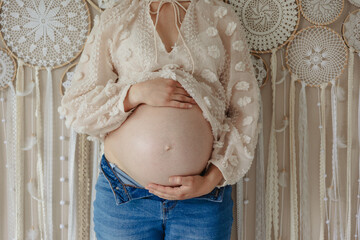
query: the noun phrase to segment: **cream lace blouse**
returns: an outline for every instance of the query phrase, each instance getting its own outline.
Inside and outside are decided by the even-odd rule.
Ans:
[[[234,184],[248,171],[252,163],[257,142],[260,92],[254,73],[242,25],[231,6],[219,0],[192,0],[188,7],[180,27],[178,41],[169,53],[154,28],[150,13],[149,0],[121,0],[119,4],[103,12],[102,16],[95,19],[94,26],[89,36],[72,81],[71,87],[67,89],[62,99],[58,112],[66,118],[66,126],[80,133],[85,133],[103,142],[107,133],[119,127],[133,111],[124,112],[123,102],[129,88],[133,84],[157,77],[171,78],[181,83],[184,88],[193,98],[202,110],[204,118],[211,124],[214,141],[212,156],[208,163],[216,165],[221,171],[225,180],[219,186]],[[177,0],[166,0],[172,2]]]

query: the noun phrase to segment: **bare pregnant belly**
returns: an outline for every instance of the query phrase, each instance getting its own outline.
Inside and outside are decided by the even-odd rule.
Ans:
[[[210,124],[204,118],[201,110],[197,105],[193,105],[193,109],[182,109],[170,107],[157,107],[141,104],[134,111],[119,128],[109,133],[104,141],[104,154],[108,161],[115,164],[141,185],[145,186],[149,183],[156,183],[164,185],[171,185],[168,181],[169,176],[178,175],[193,175],[200,174],[206,166],[208,161],[211,156],[213,143],[213,137]]]

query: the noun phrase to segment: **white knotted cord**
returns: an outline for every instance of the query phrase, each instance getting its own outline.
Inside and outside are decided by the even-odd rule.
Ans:
[[[244,217],[242,213],[243,213],[243,199],[244,201],[243,194],[243,178],[241,178],[236,184],[236,191],[237,209],[237,213],[236,218],[237,216],[237,238],[238,240],[242,240],[243,238],[243,217]]]
[[[350,47],[349,61],[348,66],[348,103],[347,129],[347,213],[346,218],[347,216],[346,231],[346,240],[351,240],[351,206],[352,200],[351,202],[352,193],[351,195],[352,177],[352,136],[353,126],[352,122],[353,100],[353,93],[354,71],[354,53],[355,51],[353,47]]]
[[[150,4],[153,2],[158,2],[159,0],[148,0],[148,8],[150,13],[152,14],[156,14],[156,18],[155,25],[153,25],[153,29],[154,33],[153,35],[154,39],[155,51],[155,62],[157,63],[158,59],[157,38],[156,33],[156,29],[160,12],[161,7],[166,3],[170,3],[173,5],[175,18],[175,25],[177,29],[179,36],[188,52],[192,63],[192,74],[194,74],[195,68],[195,63],[192,55],[190,50],[187,45],[178,26],[178,21],[181,25],[182,23],[180,17],[180,13],[179,6],[187,13],[187,9],[178,2],[185,2],[190,0],[160,0],[159,4],[157,11],[154,12],[150,10]]]
[[[279,240],[283,239],[282,238],[283,228],[283,224],[284,202],[284,188],[287,187],[288,178],[288,174],[285,167],[286,165],[286,153],[285,155],[286,149],[286,129],[287,129],[289,125],[289,121],[287,115],[286,117],[287,107],[287,102],[286,98],[287,94],[287,84],[286,78],[288,74],[289,71],[285,68],[284,63],[283,54],[284,53],[280,54],[281,58],[282,68],[282,75],[281,79],[276,83],[278,84],[283,83],[283,98],[284,96],[283,105],[283,112],[284,116],[283,121],[283,126],[281,129],[277,129],[276,132],[279,133],[281,132],[283,137],[282,142],[283,140],[282,149],[282,168],[280,172],[279,173],[279,186],[281,186],[281,200],[280,215],[280,219]]]
[[[290,118],[289,116],[290,124],[290,129],[289,127],[290,135],[290,240],[298,240],[298,214],[297,193],[297,189],[296,166],[296,157],[295,134],[295,82],[298,78],[294,72],[291,76],[290,93]]]
[[[54,142],[53,135],[54,137],[53,131],[54,127],[53,114],[53,88],[51,68],[47,67],[46,69],[47,73],[47,81],[45,97],[44,118],[44,130],[45,128],[44,137],[44,154],[45,158],[44,164],[46,184],[46,194],[47,214],[47,218],[46,222],[48,230],[48,239],[53,239],[53,206],[52,208],[53,197],[52,199],[53,193],[52,189],[53,181],[53,151],[54,153],[53,146]]]
[[[94,140],[93,143],[92,164],[93,162],[92,169],[92,181],[91,198],[91,202],[90,221],[90,240],[96,240],[96,235],[95,235],[93,218],[94,216],[94,202],[96,198],[96,192],[95,187],[97,180],[99,172],[99,165],[101,157],[100,152],[100,145],[99,140]]]
[[[325,92],[327,84],[328,83],[324,83],[320,85],[321,91],[320,104],[319,113],[319,117],[320,123],[319,127],[320,133],[320,156],[319,179],[319,185],[320,207],[320,227],[319,240],[324,240],[324,230],[325,210],[327,209],[325,205],[328,201],[325,201],[326,193],[326,180],[325,182],[326,174],[326,145],[325,116]],[[328,235],[328,238],[330,234],[329,227],[329,223],[327,219]],[[326,217],[328,220],[328,213]]]
[[[16,135],[16,151],[15,174],[16,172],[15,179],[16,203],[16,239],[24,239],[24,226],[25,222],[24,215],[25,208],[24,203],[24,158],[24,154],[21,148],[23,146],[24,126],[24,97],[16,95],[16,126],[17,130]],[[16,81],[16,92],[24,92],[24,69],[23,62],[19,59]]]
[[[76,220],[78,216],[77,215],[77,187],[78,189],[77,180],[77,162],[76,158],[77,138],[77,134],[72,127],[71,129],[70,127],[70,136],[68,146],[69,146],[68,161],[68,165],[69,187],[69,200],[68,223],[68,239],[77,239],[77,220]]]
[[[260,97],[259,127],[261,128],[259,131],[259,139],[256,150],[257,150],[256,155],[257,156],[256,161],[256,211],[256,230],[255,232],[256,236],[256,240],[265,240],[265,217],[264,219],[265,213],[265,180],[264,147],[264,143],[263,120],[263,103]]]
[[[310,219],[310,212],[309,189],[309,184],[308,163],[309,159],[308,136],[308,129],[307,110],[306,83],[303,81],[301,81],[301,88],[299,96],[299,113],[298,128],[299,150],[299,177],[300,199],[300,240],[307,240],[311,234]]]
[[[36,164],[37,172],[37,176],[38,190],[40,194],[38,193],[39,198],[42,200],[38,202],[38,216],[40,235],[40,240],[48,239],[47,234],[46,215],[47,211],[46,210],[46,206],[44,188],[44,179],[43,156],[43,137],[42,120],[41,105],[41,101],[39,77],[39,67],[35,67],[35,75],[36,97],[36,110],[35,114],[36,120],[36,125],[37,147],[37,166]]]
[[[357,205],[355,218],[356,224],[355,238],[356,237],[357,239],[360,234],[360,198],[358,197],[357,198]],[[358,104],[358,137],[358,146],[360,150],[360,97],[359,95]],[[358,191],[357,196],[358,196],[360,196],[360,175],[358,177]],[[358,166],[358,173],[360,174],[360,155],[359,153]],[[359,93],[360,91],[360,85],[359,87]],[[360,54],[359,52],[359,56],[360,58]]]
[[[7,208],[7,233],[7,239],[16,239],[16,218],[15,211],[16,207],[15,202],[15,173],[16,151],[16,130],[17,132],[16,123],[16,94],[15,90],[6,91],[7,94],[6,101],[7,110],[6,108],[6,118],[5,120],[7,124],[6,127],[7,127],[5,132],[7,137],[6,142],[4,142],[6,149],[6,167],[7,171],[6,178],[6,182]]]
[[[274,238],[278,239],[279,222],[278,215],[279,202],[278,197],[278,159],[277,151],[276,134],[276,126],[275,128],[276,119],[275,114],[276,116],[276,90],[277,62],[277,58],[276,49],[272,50],[271,61],[272,83],[272,117],[270,137],[269,150],[269,157],[267,170],[266,193],[266,239],[271,239],[271,230],[273,225],[274,231]]]
[[[337,137],[337,102],[336,85],[335,80],[331,80],[331,98],[332,120],[333,143],[332,150],[332,184],[329,190],[329,199],[331,204],[334,200],[334,205],[335,215],[333,219],[339,219],[339,221],[334,221],[333,228],[333,239],[337,239],[338,235],[340,234],[340,239],[344,239],[343,216],[341,208],[341,197],[340,193],[339,174],[339,167]]]

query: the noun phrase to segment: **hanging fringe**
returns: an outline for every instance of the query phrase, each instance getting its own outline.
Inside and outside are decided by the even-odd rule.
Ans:
[[[15,171],[16,175],[15,178],[16,184],[15,188],[16,192],[16,239],[24,239],[24,226],[25,222],[24,215],[24,187],[25,183],[24,178],[24,154],[21,150],[21,146],[23,145],[24,131],[24,98],[17,95],[16,100],[16,108],[17,106],[16,115],[16,126],[17,130],[16,139],[16,162]],[[20,60],[18,60],[18,64],[16,84],[16,93],[24,91],[24,63]]]
[[[278,174],[278,157],[277,153],[276,132],[275,124],[276,122],[276,91],[277,63],[277,59],[276,50],[272,50],[271,60],[272,82],[272,119],[270,136],[269,151],[269,156],[267,172],[266,195],[266,239],[269,240],[271,239],[271,229],[273,225],[274,231],[274,235],[275,239],[278,239],[279,231],[279,215],[278,211],[279,207]]]
[[[244,239],[243,234],[243,212],[244,214],[243,207],[243,203],[244,199],[243,194],[243,178],[241,178],[236,184],[236,192],[237,198],[236,196],[237,202],[237,215],[236,213],[237,219],[237,239],[240,240]]]
[[[296,167],[296,158],[295,135],[295,81],[299,78],[297,78],[296,74],[292,74],[290,88],[290,240],[298,240],[298,216],[297,193],[297,188]]]
[[[43,137],[42,122],[41,105],[41,101],[39,77],[39,67],[35,67],[35,75],[36,97],[36,109],[35,113],[36,121],[36,125],[37,147],[37,166],[36,164],[38,183],[38,189],[40,193],[38,195],[42,201],[38,201],[38,209],[39,231],[41,240],[48,239],[47,235],[46,222],[46,204],[44,200],[45,199],[44,192],[44,185],[43,162]]]
[[[348,104],[347,108],[348,112],[347,121],[347,173],[347,204],[346,208],[347,212],[346,233],[346,240],[351,240],[351,198],[352,196],[351,191],[352,181],[351,183],[352,177],[351,173],[352,169],[352,130],[353,132],[352,125],[353,127],[352,121],[353,93],[354,71],[354,48],[350,47],[349,61],[348,70]]]
[[[310,219],[310,212],[309,189],[309,184],[308,163],[309,159],[308,138],[308,129],[307,110],[306,87],[306,83],[302,81],[301,84],[301,88],[299,96],[299,118],[298,122],[299,150],[299,171],[300,205],[300,239],[307,240],[311,234]]]
[[[262,240],[266,239],[265,236],[266,229],[265,228],[265,217],[264,219],[265,213],[265,174],[264,151],[264,143],[263,120],[263,105],[262,100],[260,97],[259,129],[259,140],[257,144],[256,152],[256,188],[256,224],[255,228],[256,240]]]
[[[47,219],[46,224],[47,222],[47,231],[49,239],[53,239],[53,212],[52,214],[53,209],[52,205],[53,199],[52,200],[53,193],[52,189],[53,181],[53,160],[54,162],[53,151],[54,153],[53,146],[54,142],[53,135],[54,124],[53,117],[54,113],[53,112],[53,96],[52,69],[49,67],[46,68],[47,74],[47,81],[45,97],[44,120],[44,130],[45,128],[44,137],[44,156],[46,156],[44,163],[44,169],[46,169],[45,173],[46,185],[46,192],[45,196],[46,196]]]
[[[327,84],[328,83],[323,83],[321,86],[321,102],[320,127],[320,153],[319,183],[320,191],[319,189],[320,195],[320,231],[319,240],[324,240],[324,234],[325,212],[325,205],[324,201],[326,194],[325,190],[326,188],[325,176],[326,172],[326,167],[325,169],[326,161],[326,145],[325,140],[326,142],[325,120],[325,92]]]
[[[333,227],[334,235],[333,235],[337,240],[338,232],[340,233],[340,239],[344,239],[343,216],[342,217],[341,206],[340,190],[339,177],[339,164],[338,160],[337,139],[337,103],[336,84],[334,79],[331,82],[332,85],[331,90],[331,98],[332,120],[332,131],[333,135],[332,154],[332,185],[334,189],[336,197],[336,201],[334,202],[336,215],[335,219],[339,219],[339,221],[334,221]]]

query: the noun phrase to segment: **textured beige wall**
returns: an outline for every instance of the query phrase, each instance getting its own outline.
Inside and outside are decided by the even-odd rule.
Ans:
[[[307,94],[308,100],[309,131],[310,135],[309,153],[310,157],[309,161],[310,189],[311,215],[312,237],[308,239],[318,239],[319,213],[319,149],[320,139],[318,127],[319,124],[317,102],[317,88],[308,88]],[[355,204],[357,190],[358,166],[358,156],[357,125],[356,117],[359,93],[360,67],[359,57],[355,57],[355,66],[353,126],[353,179],[352,183],[353,195],[353,210],[352,219],[355,218]],[[6,177],[4,153],[4,145],[1,143],[4,138],[4,133],[1,129],[0,136],[1,141],[0,148],[0,193],[0,239],[7,239],[7,223],[6,218],[7,214],[6,195]],[[255,239],[255,160],[248,174],[250,180],[247,187],[249,201],[246,222],[246,239]],[[268,141],[269,137],[272,111],[271,94],[271,85],[269,80],[267,84],[261,91],[264,104],[264,135],[265,157],[265,170],[267,163]],[[59,203],[60,199],[60,183],[58,180],[60,176],[60,171],[54,171],[54,226],[56,239],[67,240],[67,233],[61,238],[61,232],[59,228],[61,212]],[[326,131],[327,137],[327,160],[326,164],[328,176],[327,181],[327,186],[330,186],[331,174],[331,123],[330,88],[328,88],[326,93],[327,99]],[[288,102],[289,85],[289,77],[287,83],[286,96],[284,96],[283,84],[277,86],[277,98],[276,123],[277,127],[282,126],[283,110],[283,101]],[[289,132],[287,128],[285,135],[285,141],[283,141],[283,133],[277,133],[279,161],[279,169],[283,160],[283,150],[285,154],[286,169],[289,170]],[[338,105],[338,134],[342,136],[346,139],[347,122],[347,102],[340,102]],[[289,234],[289,186],[284,190],[283,215],[283,239],[290,239]],[[340,184],[342,187],[342,196],[345,196],[346,187],[346,149],[339,149],[340,173],[341,173]],[[344,10],[340,18],[334,23],[328,26],[340,34],[342,23],[348,14],[356,8],[346,1]],[[53,71],[55,94],[55,110],[60,102],[61,96],[58,88],[60,79],[66,68],[64,67]],[[27,109],[25,123],[26,123],[25,136],[30,136],[30,106],[31,96],[27,96],[25,99]],[[61,132],[61,122],[56,114],[54,127],[55,133],[55,146],[60,146],[60,142],[58,138]],[[28,194],[25,195],[26,207],[26,211],[25,215],[26,221],[26,230],[30,225],[30,198]],[[26,173],[25,178],[28,182],[30,174],[30,154],[26,153],[25,168]],[[60,169],[60,161],[58,161],[61,152],[61,148],[55,148],[54,151],[55,160],[54,165],[55,169]],[[46,86],[46,73],[42,72],[40,79],[42,92],[42,100],[44,97],[44,90]],[[347,89],[347,71],[345,71],[340,80],[342,88]],[[300,29],[310,25],[304,18],[301,18]],[[235,217],[233,228],[232,240],[236,240],[236,219]],[[26,84],[30,81],[31,69],[26,68]],[[63,214],[66,224],[67,222],[67,206]],[[263,55],[266,60],[269,64],[269,55]],[[92,9],[92,17],[98,13]],[[280,64],[278,66],[278,74],[281,74]],[[65,193],[68,191],[67,184],[65,184]],[[232,195],[235,200],[235,187]],[[297,95],[298,97],[299,84],[297,84]],[[65,195],[65,199],[68,199],[68,194]],[[280,54],[278,60],[279,64],[280,62]],[[2,119],[2,114],[0,111],[0,116]],[[345,214],[345,204],[343,210]],[[0,43],[1,48],[4,45]],[[354,223],[352,228],[354,232]]]

